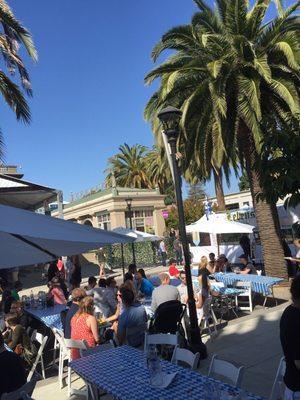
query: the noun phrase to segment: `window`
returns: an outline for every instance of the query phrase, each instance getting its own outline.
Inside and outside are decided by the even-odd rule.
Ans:
[[[102,212],[104,213],[99,213],[97,216],[98,223],[98,227],[106,230],[110,230],[111,228],[110,217],[110,213],[106,212]]]
[[[228,204],[225,206],[226,210],[232,210],[239,209],[239,203],[231,203],[233,204]]]
[[[145,232],[153,232],[154,228],[153,215],[153,210],[145,209],[147,210],[132,210],[132,225],[133,229],[134,229]],[[125,213],[126,227],[130,229],[130,223],[129,212],[127,211]]]
[[[243,202],[243,206],[248,206],[249,208],[250,204],[249,201],[245,201],[247,202]]]

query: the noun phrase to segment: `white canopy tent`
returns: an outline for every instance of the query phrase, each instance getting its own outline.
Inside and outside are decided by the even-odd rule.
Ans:
[[[98,229],[68,221],[8,206],[0,205],[0,269],[34,264],[39,263],[48,262],[60,256],[65,256],[79,254],[102,246],[108,244],[132,242],[135,239],[114,232]]]
[[[121,227],[117,227],[112,230],[113,232],[131,237],[135,239],[134,242],[156,241],[158,241],[162,239],[161,237],[145,232],[140,231],[132,229]]]
[[[194,223],[186,226],[186,230],[188,233],[199,232],[209,233],[213,234],[236,233],[243,233],[248,234],[253,233],[254,226],[247,224],[242,223],[228,220],[226,214],[222,213],[223,214],[213,214],[209,215],[209,219],[207,219],[205,215],[198,220]]]

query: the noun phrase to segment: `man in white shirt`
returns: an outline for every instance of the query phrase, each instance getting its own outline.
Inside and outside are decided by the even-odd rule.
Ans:
[[[186,304],[188,299],[187,286],[186,279],[186,275],[185,271],[180,271],[180,273],[179,277],[181,281],[181,283],[177,288],[179,292],[181,301],[182,303]]]
[[[168,301],[175,300],[181,300],[180,294],[178,290],[175,286],[171,286],[170,283],[170,278],[169,274],[165,273],[161,273],[159,276],[160,279],[162,284],[158,287],[153,290],[152,295],[152,300],[151,307],[153,311],[156,311],[157,307],[161,304]]]
[[[159,250],[162,260],[162,265],[165,266],[166,266],[166,261],[167,257],[166,246],[164,240],[161,240],[160,244],[159,245]]]

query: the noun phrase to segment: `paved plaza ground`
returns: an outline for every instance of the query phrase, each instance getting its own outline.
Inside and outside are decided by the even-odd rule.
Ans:
[[[199,369],[200,373],[206,374],[212,354],[217,354],[222,358],[226,359],[245,366],[245,373],[243,383],[243,388],[255,394],[265,397],[269,396],[272,385],[278,364],[282,354],[279,338],[279,321],[282,313],[288,303],[284,302],[278,306],[266,309],[257,306],[252,314],[229,321],[226,326],[222,326],[217,335],[212,339],[208,336],[203,337],[204,342],[207,344],[209,355],[207,360],[202,361]],[[48,378],[44,381],[39,381],[33,395],[34,399],[39,400],[64,400],[68,398],[67,393],[67,388],[60,390],[58,385],[57,372],[53,370],[48,370]],[[26,289],[24,292],[30,291],[30,287],[33,283],[37,286],[41,273],[33,272],[30,279],[24,277]],[[86,266],[85,276],[98,273],[94,266]],[[82,381],[74,376],[74,387],[82,388]],[[163,268],[159,267],[151,270],[151,274],[157,273]],[[72,400],[80,399],[84,397],[72,395]],[[104,400],[113,398],[108,395],[103,397]],[[39,286],[43,287],[42,282]],[[28,279],[28,285],[25,281]],[[35,287],[35,291],[39,290]]]

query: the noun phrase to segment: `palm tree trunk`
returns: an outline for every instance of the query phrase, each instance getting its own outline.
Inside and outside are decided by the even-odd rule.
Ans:
[[[223,186],[222,179],[222,173],[221,169],[217,169],[213,167],[212,168],[214,177],[215,189],[216,196],[218,205],[218,210],[221,211],[225,211],[225,202]]]
[[[239,145],[245,159],[245,165],[250,184],[250,187],[256,219],[261,241],[266,275],[281,277],[285,277],[286,279],[287,273],[286,264],[284,258],[284,253],[282,245],[279,220],[277,211],[276,204],[270,204],[265,201],[256,199],[258,195],[264,191],[260,184],[259,175],[255,167],[258,154],[250,130],[241,120],[239,130]]]

